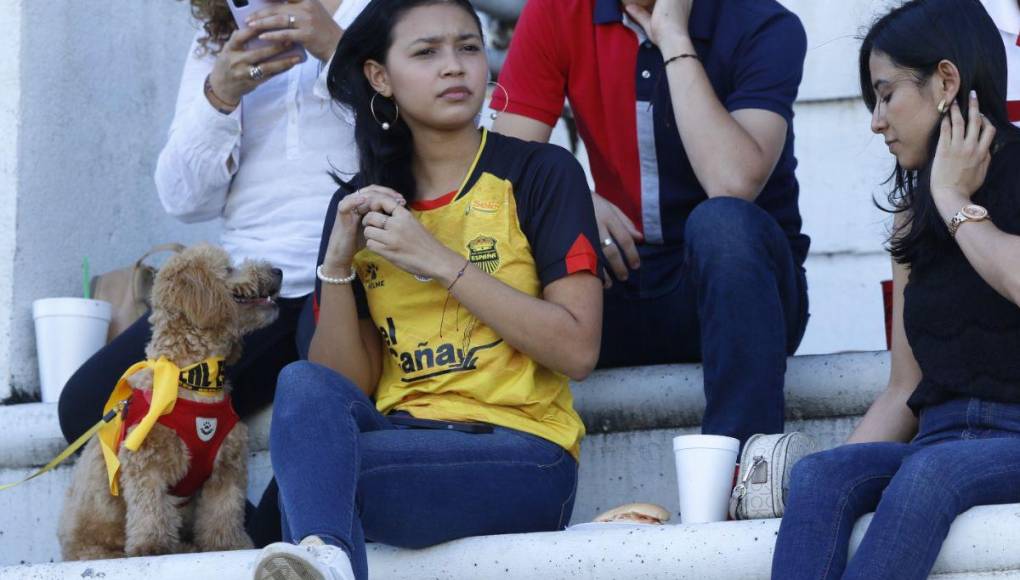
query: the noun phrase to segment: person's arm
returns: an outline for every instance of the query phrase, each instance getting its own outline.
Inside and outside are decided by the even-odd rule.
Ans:
[[[267,80],[297,64],[296,59],[286,59],[264,62],[285,48],[276,46],[245,51],[243,46],[259,32],[254,29],[234,32],[216,56],[206,53],[199,56],[199,38],[205,34],[200,31],[190,47],[183,71],[174,117],[169,130],[167,143],[158,157],[154,179],[161,203],[168,214],[188,223],[214,219],[221,215],[231,180],[238,169],[241,135],[241,97]],[[248,72],[252,63],[261,63],[264,75],[260,80],[251,79]]]
[[[392,198],[373,197],[370,211],[363,220],[367,247],[402,269],[427,276],[451,291],[451,295],[509,344],[542,365],[577,380],[585,378],[596,365],[601,337],[602,289],[599,279],[598,256],[591,242],[595,232],[594,216],[583,171],[569,153],[557,147],[546,147],[542,157],[531,164],[527,175],[515,180],[514,189],[520,226],[528,239],[543,292],[538,298],[522,292],[476,268],[463,256],[447,247],[433,236],[405,209]]]
[[[528,141],[547,143],[550,139],[553,127],[543,122],[521,114],[505,112],[499,114],[493,124],[492,129],[495,132]]]
[[[982,119],[977,123],[966,123],[955,100],[949,113],[943,120],[939,145],[932,171],[932,194],[941,215],[947,222],[961,209],[972,202],[971,197],[984,183],[991,158],[990,151],[996,132],[990,121],[980,115],[978,99],[972,95],[970,99],[969,119]],[[993,216],[981,222],[964,222],[959,226],[955,239],[967,259],[984,281],[1005,298],[1020,306],[1020,236],[1007,233],[995,226],[996,218],[1014,223],[1020,220],[1020,209],[1016,209],[1017,216]],[[998,186],[1013,189],[1005,195],[1020,197],[1020,186],[1011,180]]]
[[[903,321],[903,292],[908,276],[908,267],[893,261],[894,286],[893,297],[893,327],[890,378],[886,389],[874,402],[849,438],[847,443],[858,443],[884,441],[907,441],[916,433],[917,423],[916,418],[906,403],[921,379],[921,372],[906,338]]]
[[[562,35],[556,33],[556,23],[571,16],[561,14],[558,0],[530,0],[526,5],[517,24],[508,54],[498,81],[506,90],[506,95],[497,89],[490,105],[494,111],[501,111],[493,125],[492,131],[530,141],[547,142],[562,111],[572,55],[571,47],[562,42]],[[595,213],[599,244],[609,267],[618,280],[627,280],[630,270],[641,267],[637,243],[643,241],[643,236],[633,222],[614,204],[592,190],[591,195]],[[610,284],[611,280],[607,275],[605,283]],[[580,58],[593,58],[590,54]]]
[[[697,55],[689,33],[688,24],[693,0],[658,0],[652,14],[634,4],[627,4],[628,13],[644,28],[667,61],[666,70],[677,127],[693,170],[708,197],[728,196],[754,201],[772,174],[785,146],[789,119],[792,115],[792,102],[795,97],[806,48],[803,30],[795,19],[782,20],[774,28],[756,32],[742,57],[749,62],[739,62],[734,73],[736,98],[724,104],[716,94],[703,66],[697,58],[686,57],[670,60],[679,55]],[[774,92],[781,97],[776,99],[770,92]]]
[[[571,274],[546,286],[541,297],[530,296],[481,271],[434,238],[407,210],[390,201],[378,206],[379,211],[367,214],[365,232],[368,248],[406,271],[422,273],[450,290],[453,296],[480,320],[490,327],[507,343],[545,367],[562,373],[575,380],[583,380],[594,368],[598,357],[601,334],[602,302],[602,284],[596,276],[588,272]]]
[[[213,219],[219,216],[225,203],[227,190],[238,163],[241,129],[241,106],[228,114],[220,113],[206,98],[204,89],[205,79],[213,71],[214,57],[207,54],[199,56],[195,53],[199,46],[196,38],[190,47],[182,76],[174,117],[169,130],[167,142],[158,158],[154,178],[160,200],[167,213],[187,223]]]
[[[334,284],[317,282],[317,320],[308,355],[310,361],[323,365],[345,376],[370,397],[375,392],[382,369],[382,338],[368,315],[364,294],[359,281],[348,284]],[[365,195],[358,193],[345,197],[339,191],[330,203],[326,216],[318,261],[326,277],[345,278],[353,274],[353,259],[357,251],[364,246],[360,222],[361,216],[367,209]],[[403,201],[390,197],[396,205]],[[373,187],[362,190],[372,192]],[[385,191],[376,195],[388,195]]]

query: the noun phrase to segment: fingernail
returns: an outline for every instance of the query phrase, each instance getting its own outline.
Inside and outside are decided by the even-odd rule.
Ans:
[[[970,93],[970,98],[973,99],[977,99],[977,95],[976,90],[971,90]]]

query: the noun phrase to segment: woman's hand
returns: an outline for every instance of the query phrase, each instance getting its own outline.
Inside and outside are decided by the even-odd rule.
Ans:
[[[276,43],[285,42],[302,44],[308,52],[323,63],[327,62],[332,56],[344,32],[318,0],[288,0],[280,4],[254,13],[247,21],[248,26],[259,30],[261,39]]]
[[[331,232],[324,261],[324,268],[331,274],[346,276],[353,263],[354,255],[366,245],[361,222],[362,216],[371,211],[373,207],[381,207],[385,200],[388,207],[401,207],[405,202],[402,196],[391,189],[379,186],[368,186],[344,198],[338,206],[336,219]]]
[[[216,97],[228,104],[236,107],[241,98],[271,78],[288,70],[300,62],[300,58],[296,57],[269,61],[269,59],[289,49],[291,45],[283,44],[275,44],[271,46],[247,50],[244,46],[257,36],[260,31],[253,29],[238,30],[234,31],[217,56],[209,80]],[[260,67],[262,75],[253,79],[252,70],[253,66]]]
[[[451,283],[465,263],[464,258],[441,243],[415,218],[411,212],[391,199],[377,198],[370,203],[371,209],[362,220],[366,242],[366,247],[410,274],[432,278],[447,286]]]
[[[958,104],[954,101],[948,114],[942,120],[940,137],[932,168],[931,187],[933,198],[941,214],[947,219],[969,203],[972,196],[984,182],[991,158],[991,147],[997,130],[989,120],[980,114],[976,93],[972,91],[969,100],[969,122],[964,120]]]

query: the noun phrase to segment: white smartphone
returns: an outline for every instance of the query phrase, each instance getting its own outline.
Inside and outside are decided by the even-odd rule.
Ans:
[[[280,0],[226,0],[239,30],[248,28],[246,20],[253,13],[280,3]],[[291,49],[270,58],[269,60],[278,60],[296,56],[300,58],[300,62],[304,62],[307,58],[307,54],[303,46],[296,43]],[[273,43],[256,38],[246,44],[246,48],[251,49],[271,46]]]

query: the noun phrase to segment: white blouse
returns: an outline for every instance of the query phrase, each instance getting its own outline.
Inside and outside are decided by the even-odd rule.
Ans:
[[[184,67],[176,108],[167,143],[159,157],[155,174],[156,189],[167,213],[187,223],[223,218],[222,245],[236,262],[248,258],[266,260],[283,271],[282,297],[299,297],[312,292],[319,244],[327,205],[337,187],[328,172],[336,170],[346,179],[358,169],[351,116],[330,100],[324,89],[327,66],[309,54],[306,61],[271,79],[244,97],[239,107],[228,116],[215,110],[204,96],[204,80],[212,69],[216,57],[196,54],[201,30],[193,43]],[[333,19],[345,30],[370,0],[343,0]]]

